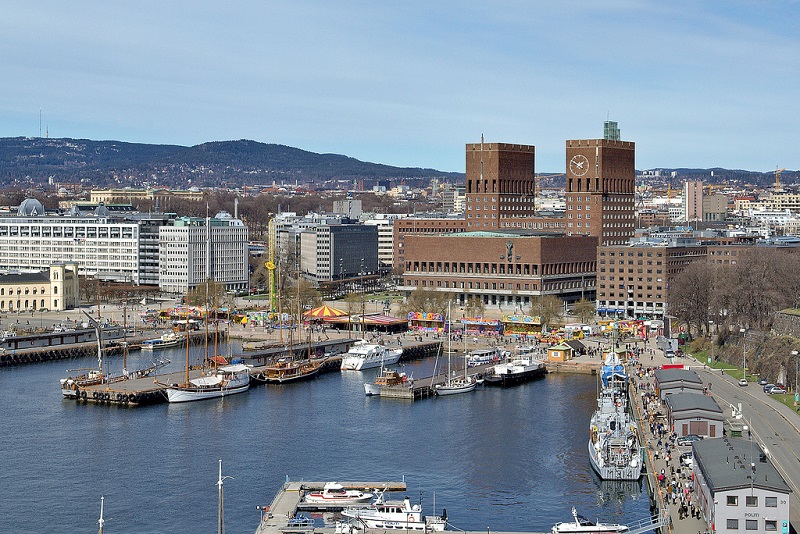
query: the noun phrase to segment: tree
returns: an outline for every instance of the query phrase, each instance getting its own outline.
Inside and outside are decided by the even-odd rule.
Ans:
[[[700,260],[689,263],[671,282],[668,297],[668,303],[670,312],[688,325],[690,334],[693,328],[699,335],[707,330],[716,277],[715,274],[716,268],[712,265]]]
[[[543,331],[547,325],[550,325],[555,318],[559,317],[563,308],[563,302],[557,297],[550,295],[546,295],[542,296],[536,297],[532,300],[529,315],[541,317],[540,318]]]
[[[596,314],[596,311],[594,303],[585,299],[582,299],[576,303],[574,307],[574,312],[581,322],[582,323],[590,323],[594,318]]]
[[[193,306],[207,306],[211,309],[223,307],[226,301],[226,286],[213,280],[207,280],[189,291],[186,297],[186,304]]]
[[[412,312],[421,312],[446,314],[448,302],[451,300],[450,294],[423,287],[418,287],[409,295],[405,302],[401,307],[401,311],[405,314]]]
[[[470,317],[481,317],[485,312],[485,305],[483,299],[479,296],[469,296],[466,301],[464,308],[465,316]]]

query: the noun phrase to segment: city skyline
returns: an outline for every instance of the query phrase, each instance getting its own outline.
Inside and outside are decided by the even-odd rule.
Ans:
[[[238,3],[117,3],[110,5],[81,2],[61,5],[12,1],[5,7],[0,42],[4,48],[0,137],[49,136],[187,145],[217,140],[244,139],[292,146],[313,152],[342,154],[370,162],[464,172],[464,145],[481,140],[536,145],[536,171],[565,172],[565,139],[601,138],[604,119],[618,121],[623,139],[636,142],[636,168],[679,167],[724,167],[766,172],[781,167],[800,169],[799,156],[788,148],[796,144],[798,116],[791,92],[800,76],[795,67],[799,40],[794,31],[798,1],[726,2],[724,12],[712,3],[615,1],[603,3],[407,3],[399,5],[360,2]]]

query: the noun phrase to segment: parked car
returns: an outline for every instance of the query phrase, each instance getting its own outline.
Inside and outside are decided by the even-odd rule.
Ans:
[[[776,384],[768,383],[763,386],[763,391],[766,393],[768,393],[771,388],[776,386],[774,385]]]
[[[782,387],[778,386],[774,386],[767,392],[772,395],[777,394],[785,394],[787,390]]]
[[[767,379],[762,377],[758,380],[758,384],[763,386],[768,384],[768,380]]]
[[[703,436],[698,435],[694,434],[688,434],[684,436],[678,437],[676,441],[677,445],[682,446],[691,445],[693,442],[698,441],[703,439]]]
[[[743,378],[738,381],[738,385],[741,386],[748,386],[748,382],[747,379]]]
[[[693,454],[691,451],[687,451],[680,454],[680,464],[687,467],[692,468],[693,466]]]

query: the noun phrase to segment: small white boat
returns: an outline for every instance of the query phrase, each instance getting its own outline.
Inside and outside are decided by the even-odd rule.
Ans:
[[[244,392],[249,388],[250,380],[250,367],[243,364],[235,364],[218,367],[216,371],[206,375],[192,379],[186,384],[173,384],[166,388],[167,396],[170,403],[186,402],[227,396]]]
[[[185,340],[184,336],[179,335],[174,332],[169,332],[164,334],[159,338],[142,341],[141,350],[146,351],[152,351],[175,347],[182,345]]]
[[[362,339],[355,343],[343,357],[341,365],[341,370],[353,370],[358,371],[397,363],[402,355],[402,348],[396,348],[392,349],[379,344],[370,343]]]
[[[551,534],[611,534],[628,532],[629,528],[625,525],[595,522],[590,521],[584,516],[577,514],[576,510],[573,506],[572,511],[574,521],[558,523],[552,527]]]
[[[336,504],[349,505],[368,502],[373,498],[374,494],[354,489],[346,489],[340,484],[336,482],[326,482],[321,491],[314,491],[306,494],[303,502],[317,504]]]
[[[473,367],[495,363],[501,359],[502,354],[499,348],[492,348],[488,349],[483,349],[473,350],[468,357],[468,366]]]
[[[418,503],[412,506],[408,497],[401,501],[384,501],[381,494],[371,506],[362,508],[349,508],[342,511],[342,516],[356,520],[368,529],[415,531],[425,532],[434,531],[444,531],[447,523],[446,515],[441,516],[422,516],[421,507]]]

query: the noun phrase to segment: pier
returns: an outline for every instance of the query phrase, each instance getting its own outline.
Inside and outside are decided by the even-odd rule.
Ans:
[[[299,526],[289,523],[299,512],[329,512],[343,509],[342,505],[311,504],[302,502],[306,492],[322,490],[325,482],[304,482],[287,480],[268,506],[258,508],[261,512],[261,518],[254,534],[281,534],[285,533],[332,534],[339,532],[335,527],[317,527],[313,525]],[[345,489],[356,489],[377,492],[384,490],[388,492],[403,492],[407,490],[405,482],[339,482]],[[669,521],[669,515],[658,514],[652,517],[630,524],[627,534],[643,534],[667,525]],[[512,532],[491,530],[465,531],[449,527],[447,531],[457,531],[463,534],[546,534],[533,532]],[[386,532],[386,529],[372,529],[359,525],[358,530],[367,534],[372,532],[376,534]]]

